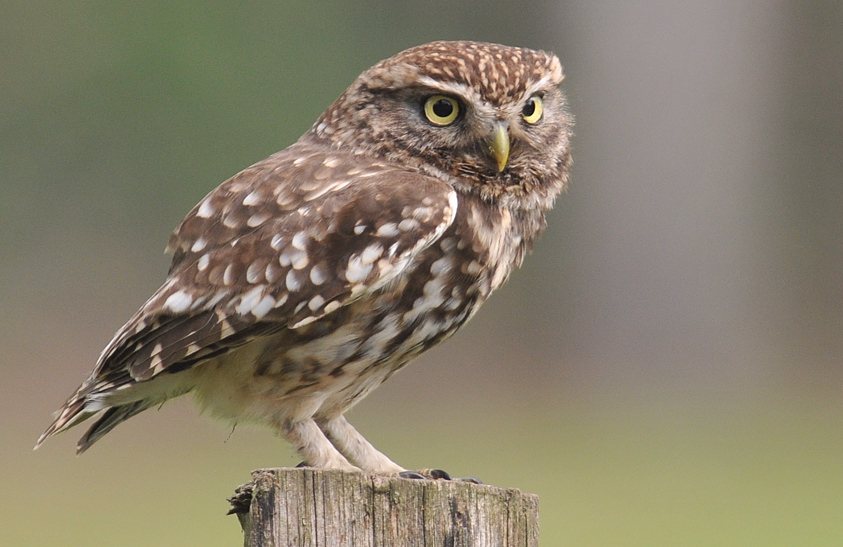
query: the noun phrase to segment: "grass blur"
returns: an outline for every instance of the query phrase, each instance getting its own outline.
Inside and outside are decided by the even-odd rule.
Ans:
[[[385,452],[408,467],[439,466],[456,475],[477,475],[489,483],[540,494],[541,545],[831,545],[843,543],[843,470],[838,461],[843,449],[843,425],[830,409],[796,400],[771,400],[758,403],[727,403],[715,413],[701,414],[698,405],[685,402],[660,403],[628,400],[598,403],[594,400],[561,408],[540,408],[518,413],[394,409],[390,401],[375,401],[353,412],[352,420]],[[2,462],[0,511],[3,515],[3,545],[185,545],[232,546],[241,541],[237,519],[225,516],[225,499],[253,468],[296,464],[294,456],[268,432],[239,429],[232,434],[202,418],[187,404],[178,402],[131,420],[78,460],[69,455],[76,431],[53,440],[20,463]],[[15,430],[4,435],[5,442],[26,451],[35,437]]]

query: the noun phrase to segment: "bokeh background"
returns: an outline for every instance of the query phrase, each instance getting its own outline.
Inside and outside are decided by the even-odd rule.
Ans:
[[[187,399],[175,401],[123,424],[80,459],[72,455],[80,430],[59,436],[34,453],[30,449],[55,410],[90,371],[101,348],[164,278],[169,259],[161,253],[172,229],[201,197],[228,176],[294,141],[362,70],[404,48],[436,39],[477,39],[555,51],[566,65],[565,89],[577,119],[573,178],[533,255],[463,331],[404,370],[352,411],[350,418],[380,449],[409,468],[436,467],[541,495],[542,545],[830,545],[843,543],[843,4],[835,0],[754,2],[746,0],[502,2],[342,2],[220,1],[186,2],[4,0],[0,10],[0,542],[6,545],[238,545],[241,535],[224,499],[254,468],[297,464],[288,447],[269,432],[227,427],[201,417]]]

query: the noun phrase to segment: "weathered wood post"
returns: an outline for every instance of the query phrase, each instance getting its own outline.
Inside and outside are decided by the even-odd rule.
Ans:
[[[344,547],[395,547],[410,546],[441,547],[534,547],[538,545],[538,496],[513,490],[461,481],[415,480],[361,473],[305,468],[256,469],[252,474],[252,482],[239,488],[230,500],[243,528],[246,547]]]

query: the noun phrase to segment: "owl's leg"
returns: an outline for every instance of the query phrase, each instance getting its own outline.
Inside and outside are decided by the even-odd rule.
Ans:
[[[337,449],[312,419],[306,419],[298,421],[284,423],[280,429],[281,435],[292,444],[302,458],[307,466],[328,469],[338,469],[359,471],[359,469],[353,466]]]
[[[356,430],[343,416],[339,415],[329,418],[317,418],[318,425],[330,441],[342,455],[359,468],[369,472],[389,474],[403,472],[404,468],[395,463],[379,451]]]

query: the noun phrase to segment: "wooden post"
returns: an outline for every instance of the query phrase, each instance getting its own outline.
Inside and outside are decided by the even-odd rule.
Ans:
[[[243,527],[246,547],[384,547],[388,546],[463,547],[536,547],[538,543],[538,496],[513,490],[461,481],[403,479],[399,477],[307,468],[258,469],[252,473],[253,482],[240,487],[230,501]]]

